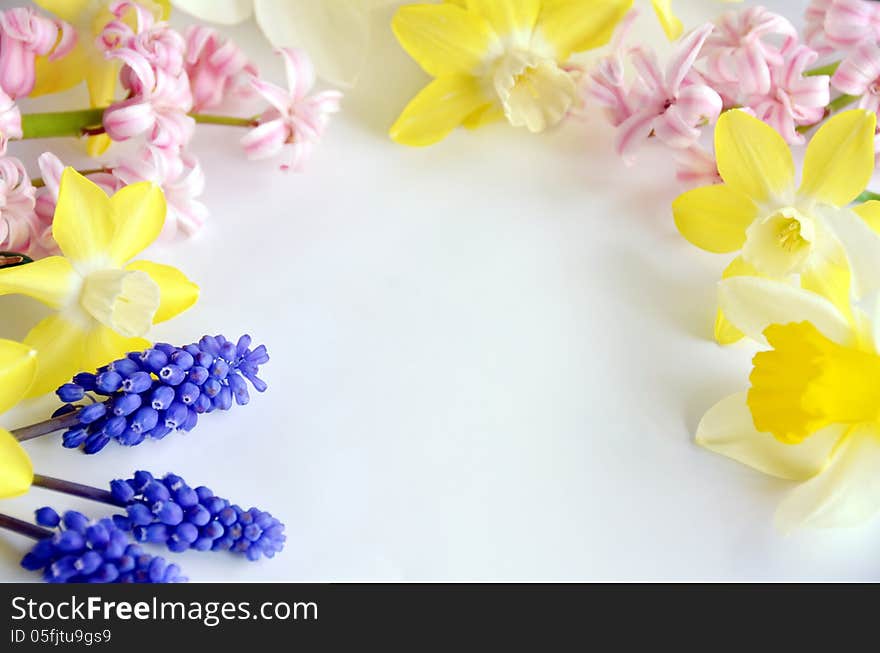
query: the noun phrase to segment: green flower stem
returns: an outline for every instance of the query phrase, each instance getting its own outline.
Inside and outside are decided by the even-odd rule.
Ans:
[[[833,75],[841,64],[841,62],[839,61],[822,66],[808,70],[803,74],[806,76]]]
[[[859,204],[874,200],[880,200],[880,194],[867,190],[866,190],[857,197],[854,201],[855,204]]]
[[[79,137],[104,133],[102,122],[104,108],[59,112],[22,114],[22,121],[23,139],[47,138],[56,137]],[[245,118],[217,115],[193,113],[189,115],[198,123],[236,127],[251,128],[259,124],[257,118]]]

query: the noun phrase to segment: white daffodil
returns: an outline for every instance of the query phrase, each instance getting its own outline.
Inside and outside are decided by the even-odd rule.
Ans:
[[[304,49],[313,61],[318,76],[335,85],[350,86],[354,84],[365,60],[371,37],[370,17],[374,9],[393,4],[395,0],[171,0],[174,6],[203,20],[227,25],[241,23],[253,14],[258,25],[270,42],[277,47],[296,47]]]
[[[821,295],[782,282],[755,277],[736,277],[720,282],[720,309],[741,332],[772,347],[754,356],[750,390],[727,397],[707,411],[697,428],[697,443],[774,476],[800,482],[783,500],[777,512],[777,523],[784,532],[799,526],[827,527],[856,525],[880,511],[880,320],[853,306],[847,315]]]

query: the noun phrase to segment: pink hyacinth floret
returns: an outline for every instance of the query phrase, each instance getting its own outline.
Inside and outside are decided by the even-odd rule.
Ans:
[[[38,258],[46,254],[42,239],[47,228],[51,224],[51,220],[47,223],[35,213],[35,190],[21,161],[13,157],[0,158],[0,250],[17,252],[29,255],[33,258]]]
[[[723,181],[718,170],[715,156],[711,153],[696,145],[686,149],[676,151],[674,157],[676,168],[676,179],[686,186],[694,188],[723,183]]]
[[[284,59],[289,90],[285,90],[276,85],[256,77],[250,80],[254,90],[273,106],[260,117],[260,124],[243,137],[241,142],[248,159],[261,159],[278,155],[286,145],[290,145],[290,161],[282,169],[301,170],[316,143],[320,140],[331,115],[339,110],[342,94],[334,89],[312,95],[308,95],[315,83],[315,73],[311,62],[304,51],[293,48],[282,48],[277,51]]]
[[[5,155],[9,139],[19,139],[23,137],[21,113],[15,102],[4,92],[0,89],[0,156]]]
[[[193,110],[197,112],[221,106],[227,97],[243,99],[253,96],[254,92],[249,82],[250,78],[258,75],[258,70],[247,58],[243,51],[231,40],[222,38],[214,29],[199,25],[189,26],[185,34],[186,47],[185,69],[190,82],[193,99]]]
[[[806,11],[805,42],[823,56],[838,50],[847,51],[866,41],[876,41],[880,36],[880,4],[866,0],[812,0]]]
[[[788,20],[761,7],[751,7],[743,10],[726,12],[716,23],[716,28],[706,41],[700,57],[705,59],[706,76],[716,88],[725,87],[725,95],[736,97],[770,93],[771,84],[771,68],[783,64],[783,54],[775,43],[780,39],[797,38],[797,30]]]
[[[161,237],[166,240],[174,237],[180,232],[186,235],[193,235],[201,229],[205,222],[208,212],[206,207],[196,199],[204,190],[205,178],[197,159],[189,153],[183,152],[179,156],[157,147],[145,147],[133,156],[125,158],[113,170],[113,175],[122,184],[130,184],[145,181],[153,182],[162,188],[167,202],[167,213]]]
[[[636,149],[652,134],[666,145],[675,149],[686,149],[695,144],[701,135],[701,127],[717,120],[723,107],[722,97],[692,69],[702,47],[714,28],[712,24],[706,24],[687,35],[678,43],[665,71],[661,70],[655,53],[641,47],[632,48],[629,55],[636,70],[636,82],[625,97],[630,114],[618,127],[616,138],[616,150],[630,164]]]
[[[771,125],[790,143],[799,144],[805,141],[804,136],[797,131],[797,127],[815,124],[824,118],[826,107],[830,101],[830,77],[826,75],[805,76],[805,71],[818,59],[818,52],[790,38],[780,51],[783,57],[781,64],[771,67],[771,88],[769,93],[749,98],[743,103],[752,110],[755,116]]]
[[[0,12],[0,88],[14,100],[30,94],[34,87],[36,79],[35,64],[37,56],[48,56],[51,61],[67,55],[76,44],[76,31],[67,23],[42,16],[30,7],[19,7]]]
[[[864,42],[852,51],[841,63],[831,79],[832,87],[845,94],[858,97],[860,108],[876,113],[880,110],[880,45],[873,42]]]

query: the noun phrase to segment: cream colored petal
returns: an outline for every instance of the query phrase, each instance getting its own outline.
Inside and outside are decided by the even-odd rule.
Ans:
[[[832,426],[810,436],[798,445],[784,444],[771,434],[756,431],[746,400],[747,392],[740,392],[722,400],[707,411],[697,428],[696,442],[705,448],[729,457],[770,475],[791,480],[806,480],[821,472],[825,466],[832,450],[844,431],[843,426]]]
[[[850,209],[836,209],[832,207],[825,207],[816,210],[843,246],[852,272],[852,291],[857,299],[861,298],[880,290],[880,237],[863,218]]]
[[[856,335],[848,322],[830,301],[819,295],[785,283],[758,277],[741,276],[719,281],[719,303],[721,311],[734,326],[751,338],[759,342],[766,343],[763,333],[769,325],[806,321],[810,322],[829,339],[842,344],[852,343]]]
[[[880,435],[876,426],[861,426],[853,429],[844,439],[833,453],[829,465],[822,473],[791,491],[779,506],[776,517],[777,526],[785,533],[802,526],[821,528],[855,526],[875,515],[880,508]]]
[[[253,10],[254,0],[172,0],[173,6],[202,20],[228,25],[237,24],[249,18]],[[289,0],[288,4],[293,4],[298,0]]]

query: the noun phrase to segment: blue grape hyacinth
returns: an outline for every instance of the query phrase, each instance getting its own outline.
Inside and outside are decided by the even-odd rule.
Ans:
[[[176,564],[169,563],[163,558],[145,553],[139,545],[132,542],[127,534],[116,526],[112,519],[91,520],[80,512],[68,511],[61,516],[53,509],[45,507],[36,511],[36,521],[41,526],[55,530],[54,534],[39,540],[20,562],[23,567],[31,571],[42,571],[44,580],[51,583],[167,583],[187,581]]]
[[[81,448],[87,455],[99,452],[112,440],[127,446],[138,445],[148,438],[160,440],[173,431],[190,431],[197,425],[199,415],[219,410],[227,410],[235,403],[242,405],[249,403],[248,381],[259,393],[266,390],[266,383],[258,377],[259,367],[270,359],[263,345],[251,349],[251,337],[245,334],[235,343],[220,335],[203,337],[198,343],[178,347],[161,342],[142,352],[134,352],[99,369],[94,373],[82,372],[55,392],[65,404],[54,416],[76,411],[78,422],[63,434],[63,445],[68,448]],[[105,398],[83,406],[73,404],[93,395]]]
[[[110,488],[115,501],[126,508],[126,515],[113,516],[117,528],[131,532],[137,541],[163,544],[175,553],[191,549],[202,551],[228,551],[244,555],[253,562],[263,557],[271,558],[283,549],[286,538],[283,524],[269,513],[255,508],[245,510],[214,494],[211,490],[203,486],[192,488],[180,476],[169,474],[160,479],[145,471],[137,471],[131,479],[112,481]]]

